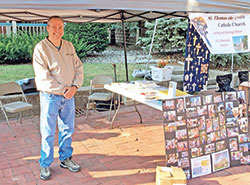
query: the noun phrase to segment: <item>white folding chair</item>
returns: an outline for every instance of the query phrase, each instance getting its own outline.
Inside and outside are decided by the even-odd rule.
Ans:
[[[28,102],[21,88],[18,84],[14,82],[9,82],[11,83],[6,83],[0,84],[0,106],[3,112],[9,127],[14,137],[16,136],[10,124],[9,117],[8,119],[7,113],[20,113],[20,123],[22,123],[22,116],[23,111],[25,111],[29,110],[31,114],[32,118],[32,122],[34,123],[34,121],[33,110],[32,112],[33,105],[28,103]],[[5,95],[11,95],[14,94],[20,94],[21,98],[20,96],[21,101],[14,101],[9,103],[3,104],[3,100]],[[10,99],[11,101],[11,98]]]
[[[95,113],[95,109],[96,109],[94,105],[94,101],[110,101],[109,114],[109,121],[111,117],[111,113],[113,101],[113,93],[100,92],[101,90],[102,92],[104,88],[103,88],[105,84],[108,84],[113,82],[112,78],[108,76],[97,76],[92,80],[90,82],[90,89],[88,98],[87,109],[86,115],[88,119],[89,107],[90,107],[90,103],[92,103],[93,110]],[[114,105],[115,107],[115,104]]]

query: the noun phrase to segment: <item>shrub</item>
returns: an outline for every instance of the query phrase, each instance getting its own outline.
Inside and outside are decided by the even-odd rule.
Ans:
[[[97,23],[89,23],[79,24],[67,23],[65,27],[65,34],[64,39],[69,41],[73,44],[78,55],[81,59],[91,52],[101,52],[105,50],[108,45],[108,31],[107,29],[108,25]],[[13,64],[24,63],[31,62],[32,58],[33,50],[35,46],[38,42],[46,37],[46,34],[37,35],[27,32],[20,31],[16,34],[12,34],[11,37],[4,35],[0,35],[0,63]]]
[[[39,36],[25,32],[18,32],[18,34],[12,34],[11,38],[5,35],[0,35],[0,62],[11,63],[15,64],[16,63],[23,63],[30,62],[31,60],[34,46],[42,39],[46,36],[44,35],[39,35]]]
[[[73,43],[73,44],[76,49],[76,51],[81,58],[86,56],[88,53],[92,52],[100,52],[104,51],[107,47],[109,43],[108,38],[108,25],[103,23],[85,23],[81,24],[71,23],[67,23],[65,27],[65,34],[64,38],[69,41]]]
[[[230,68],[232,63],[232,54],[217,54],[215,55],[210,55],[210,67],[215,68],[221,67],[226,68]],[[233,63],[234,61],[234,69],[240,69],[241,67],[245,67],[249,65],[249,53],[237,53],[239,54],[234,54]]]

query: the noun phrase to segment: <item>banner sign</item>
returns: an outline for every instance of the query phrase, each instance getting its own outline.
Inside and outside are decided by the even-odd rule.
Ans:
[[[189,17],[190,21],[203,39],[211,53],[214,54],[240,53],[245,52],[250,52],[250,39],[249,41],[250,33],[250,14],[210,14],[194,13],[190,13]]]
[[[205,88],[202,87],[207,85],[208,75],[209,67],[208,69],[209,63],[210,53],[208,49],[199,34],[195,29],[193,25],[189,24],[187,31],[186,49],[185,56],[184,76],[183,83],[183,88],[185,92],[197,92]]]

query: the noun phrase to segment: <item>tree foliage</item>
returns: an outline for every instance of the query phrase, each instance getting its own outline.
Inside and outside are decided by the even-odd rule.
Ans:
[[[125,22],[124,24],[127,36],[135,37],[136,31],[138,28],[139,30],[138,22]],[[115,29],[123,31],[121,30],[123,30],[122,23],[112,23],[109,25],[109,29],[111,30],[115,30]]]
[[[163,18],[158,20],[152,49],[152,53],[163,52],[175,50],[184,50],[186,42],[186,32],[188,23],[186,19],[177,18],[167,19],[163,19]],[[139,39],[141,44],[142,48],[146,50],[149,50],[153,33],[154,31],[155,21],[148,21],[144,23],[147,29],[146,33],[146,37],[142,37]]]

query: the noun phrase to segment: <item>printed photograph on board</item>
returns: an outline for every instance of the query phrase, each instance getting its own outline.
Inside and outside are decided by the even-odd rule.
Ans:
[[[214,103],[213,100],[213,95],[211,94],[212,95],[207,95],[203,96],[203,104],[210,104]]]
[[[226,132],[226,126],[221,126],[220,129],[220,133],[221,139],[225,139],[227,137]]]
[[[229,153],[227,149],[216,153],[214,153],[212,155],[213,170],[214,172],[230,167],[230,164]]]
[[[179,140],[183,139],[187,139],[187,129],[179,129],[181,130],[176,130],[176,139]]]
[[[240,104],[239,107],[239,117],[247,117],[247,105],[245,104]]]
[[[224,102],[220,102],[222,103],[218,103],[217,106],[217,111],[220,112],[224,112]]]
[[[239,132],[238,127],[233,127],[231,128],[227,128],[227,131],[228,137],[232,137],[240,135],[239,134]]]
[[[205,106],[197,106],[197,112],[198,116],[204,115],[208,114],[207,107],[207,105],[203,105]]]
[[[233,102],[226,102],[226,115],[233,115],[233,109],[234,105],[233,107]]]
[[[220,170],[229,167],[231,160],[239,160],[232,163],[233,167],[238,164],[241,159],[243,164],[248,162],[247,154],[249,157],[249,165],[250,163],[250,154],[249,133],[248,135],[249,126],[247,114],[246,96],[243,91],[241,92],[236,91],[234,92],[229,92],[216,94],[212,94],[204,96],[195,96],[180,100],[176,99],[173,104],[172,100],[167,104],[164,105],[171,111],[166,111],[165,116],[164,116],[168,121],[164,123],[166,135],[166,157],[168,163],[184,168],[190,168],[189,171],[192,177],[197,177],[208,172],[202,169],[206,160],[202,161],[199,158],[206,156],[210,156],[211,160],[210,167],[211,172]],[[197,165],[192,165],[192,160],[195,159]],[[180,105],[178,106],[177,105],[178,100]],[[179,106],[179,112],[177,111]],[[186,101],[187,104],[183,103]]]
[[[214,103],[218,103],[223,101],[222,94],[223,93],[220,93],[216,94],[218,93],[214,94]]]
[[[226,118],[226,126],[229,127],[233,127],[237,126],[237,118],[235,117],[228,117],[230,118]]]
[[[200,139],[202,145],[203,143],[203,145],[207,143],[207,135],[205,130],[201,131],[200,132]]]
[[[185,116],[177,116],[177,121],[180,121],[185,120]]]
[[[212,104],[208,105],[208,114],[210,118],[211,118],[215,117],[216,109],[215,104]]]
[[[200,147],[200,138],[197,138],[189,140],[189,148]]]
[[[185,152],[181,152],[181,157],[184,158],[189,156],[188,153],[188,151],[183,151]]]
[[[248,165],[250,164],[250,155],[246,155],[248,156],[242,156],[240,159],[240,163],[243,165],[249,164]]]
[[[237,138],[230,138],[229,141],[229,147],[230,151],[238,151],[238,145]]]
[[[214,142],[222,138],[220,136],[220,131],[214,131],[216,132],[211,132],[207,134],[207,139],[208,137],[207,142],[208,143]]]
[[[175,122],[177,127],[181,126],[185,126],[186,124],[186,120],[178,120]],[[181,117],[182,117],[182,116],[181,115]],[[178,118],[177,117],[177,119],[178,119]]]
[[[174,153],[172,154],[167,154],[167,163],[169,164],[170,163],[174,163],[178,162],[178,157],[179,159],[178,154],[179,153]]]
[[[215,131],[219,130],[220,126],[219,128],[220,124],[219,126],[219,121],[218,117],[214,117],[213,119],[212,117],[213,129]]]
[[[170,140],[165,140],[166,146],[166,150],[168,150],[175,149],[177,145],[177,140],[176,139],[172,139]]]
[[[191,156],[193,157],[197,157],[203,155],[202,147],[198,147],[200,148],[191,148]]]
[[[235,91],[233,92],[225,92],[225,101],[236,101],[237,100],[236,96],[236,92]]]
[[[241,36],[236,35],[238,36],[233,36],[232,38],[235,51],[240,52],[246,51],[250,50],[248,48],[248,41],[247,43],[248,39],[248,35],[239,35]]]
[[[188,129],[188,136],[190,139],[194,138],[199,137],[199,129],[198,128],[194,128],[192,129]]]
[[[238,96],[238,100],[239,104],[245,104],[246,102],[245,92],[243,91],[239,91],[237,92]]]
[[[234,107],[233,110],[233,116],[235,117],[239,117],[239,107]]]
[[[220,125],[221,126],[225,125],[225,120],[224,113],[221,112],[219,113],[218,114]]]
[[[205,116],[202,116],[197,118],[198,122],[199,130],[205,130],[206,128],[206,121]]]
[[[164,117],[166,122],[172,121],[176,121],[176,114],[175,110],[171,111],[164,112]]]
[[[238,137],[239,143],[248,142],[249,140],[249,135],[247,134],[239,134]]]
[[[176,105],[177,109],[176,107],[177,113],[184,113],[184,109],[185,111],[184,106],[184,99],[182,98],[178,99],[176,99]]]
[[[201,97],[199,96],[194,96],[190,97],[186,97],[185,101],[186,99],[186,106],[188,107],[192,107],[201,106]]]
[[[213,126],[211,118],[207,119],[206,120],[206,129],[207,133],[214,131],[213,130]]]
[[[240,160],[243,155],[243,153],[239,151],[233,151],[235,152],[231,152],[231,160]]]
[[[244,118],[239,118],[238,120],[238,124],[240,128],[240,131],[243,132],[248,132],[248,118],[246,117],[242,117]]]
[[[164,106],[165,110],[174,109],[175,109],[175,104],[174,100],[166,100]]]
[[[194,117],[196,117],[198,114],[196,107],[189,107],[191,108],[186,108],[186,114],[187,118]]]
[[[198,126],[198,119],[196,118],[191,118],[187,119],[187,124],[188,128],[194,127]]]
[[[205,154],[209,154],[213,152],[215,152],[215,145],[216,144],[213,143],[205,145]]]
[[[169,132],[168,133],[176,131],[177,128],[176,123],[177,122],[174,122],[170,123],[164,123],[165,127],[165,132]]]
[[[226,146],[225,145],[225,140],[221,140],[223,141],[219,141],[215,143],[216,145],[216,152],[223,150],[224,150]]]
[[[188,146],[187,141],[182,141],[184,142],[178,142],[177,145],[178,152],[187,151],[188,150]]]
[[[193,178],[209,174],[212,172],[211,167],[211,162],[210,155],[205,155],[200,157],[194,158],[192,158],[191,161],[191,166],[192,178]]]
[[[249,150],[249,146],[248,145],[250,144],[246,143],[240,143],[239,146],[239,151],[242,152],[248,152]]]
[[[189,159],[187,158],[183,158],[179,159],[178,163],[178,167],[185,168],[189,167],[190,166],[189,161]]]

